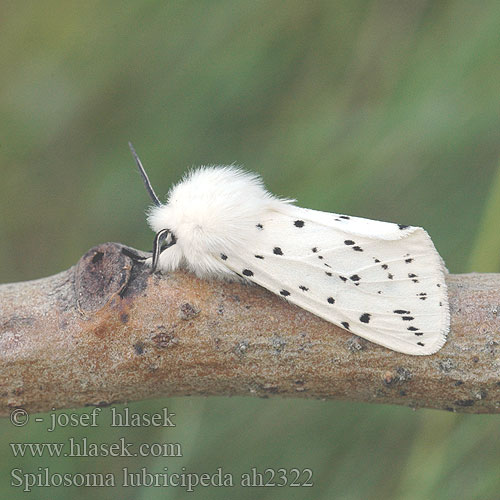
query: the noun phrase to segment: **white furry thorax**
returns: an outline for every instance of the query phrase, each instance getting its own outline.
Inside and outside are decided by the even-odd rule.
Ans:
[[[293,200],[283,200],[276,197],[266,190],[259,176],[230,166],[219,166],[215,167],[201,167],[188,173],[181,181],[170,190],[166,204],[152,207],[149,211],[148,222],[154,232],[167,228],[171,230],[177,241],[175,245],[161,253],[158,266],[160,270],[167,272],[183,267],[193,272],[200,277],[214,277],[236,279],[236,275],[220,262],[220,253],[237,253],[238,249],[247,248],[251,245],[251,235],[256,224],[265,217],[267,212],[283,209]]]

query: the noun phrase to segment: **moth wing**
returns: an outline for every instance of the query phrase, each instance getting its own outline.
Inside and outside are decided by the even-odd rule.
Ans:
[[[315,211],[289,205],[285,212],[272,212],[256,225],[252,248],[245,249],[237,255],[228,255],[224,262],[230,269],[304,309],[322,318],[373,342],[406,354],[425,355],[435,353],[445,342],[449,327],[449,315],[444,265],[428,234],[421,228]]]

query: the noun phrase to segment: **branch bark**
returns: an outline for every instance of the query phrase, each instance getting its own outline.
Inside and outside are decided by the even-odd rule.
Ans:
[[[102,406],[125,401],[168,396],[209,395],[238,395],[303,397],[360,401],[442,409],[473,413],[500,413],[500,274],[449,275],[448,279],[452,324],[448,342],[436,355],[420,357],[399,354],[359,338],[293,305],[257,286],[201,280],[185,272],[177,272],[164,276],[153,275],[133,254],[141,253],[115,243],[107,243],[94,248],[85,254],[76,266],[54,276],[34,281],[0,286],[0,415],[6,415],[14,408],[21,407],[30,412],[94,405]]]

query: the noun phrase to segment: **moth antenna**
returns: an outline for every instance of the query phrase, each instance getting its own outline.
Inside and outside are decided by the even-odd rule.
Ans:
[[[148,193],[152,200],[156,206],[161,206],[161,203],[154,190],[149,179],[140,159],[137,154],[131,142],[128,142],[129,147],[137,165],[145,186]]]
[[[176,244],[176,240],[175,236],[170,229],[166,228],[159,231],[155,236],[153,246],[152,268],[152,272],[155,272],[157,268],[160,255],[162,251]],[[171,241],[167,244],[162,246],[162,241],[167,238],[170,233],[171,237]]]

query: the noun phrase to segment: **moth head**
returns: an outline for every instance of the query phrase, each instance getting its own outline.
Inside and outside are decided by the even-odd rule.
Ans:
[[[167,202],[161,203],[155,193],[140,161],[132,146],[130,146],[146,188],[154,204],[149,211],[147,219],[150,226],[156,234],[154,241],[152,264],[153,270],[173,271],[181,267],[195,273],[198,277],[220,276],[231,272],[219,255],[237,254],[242,249],[251,247],[259,223],[273,211],[278,210],[292,201],[276,198],[266,190],[259,176],[242,170],[233,166],[202,166],[187,172],[180,182],[176,184],[169,190]]]
[[[177,241],[175,235],[171,229],[165,227],[158,230],[153,241],[152,271],[153,273],[157,269],[160,255],[166,249],[176,244]],[[138,168],[144,183],[147,191],[156,207],[161,207],[162,205],[153,188],[141,161],[136,152],[132,144],[129,141],[129,146]]]

